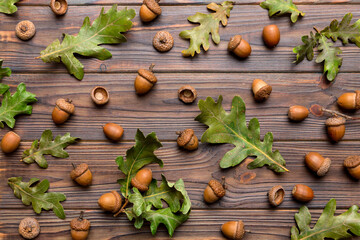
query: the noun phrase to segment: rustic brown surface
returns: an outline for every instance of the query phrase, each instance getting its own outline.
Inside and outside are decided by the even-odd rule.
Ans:
[[[0,13],[0,58],[4,59],[4,66],[11,67],[14,74],[9,78],[4,78],[2,82],[10,85],[13,92],[17,83],[26,82],[29,91],[35,93],[38,99],[31,116],[19,116],[14,130],[24,139],[18,151],[8,155],[0,154],[0,239],[19,239],[17,232],[18,224],[23,217],[35,215],[30,206],[23,206],[20,200],[15,198],[7,183],[7,178],[22,175],[27,182],[31,177],[48,178],[51,184],[51,190],[66,193],[67,199],[63,204],[67,216],[66,220],[60,220],[50,211],[37,216],[42,229],[39,239],[69,239],[69,223],[82,209],[92,225],[90,239],[168,239],[166,229],[162,225],[155,237],[151,236],[148,223],[140,230],[136,230],[124,215],[115,219],[98,208],[97,200],[103,193],[120,188],[116,181],[122,175],[115,165],[115,158],[132,146],[135,132],[138,127],[147,134],[154,130],[165,146],[156,152],[164,162],[164,168],[151,165],[155,178],[159,179],[162,173],[171,181],[183,178],[192,202],[193,210],[188,221],[176,230],[173,239],[223,239],[219,230],[222,223],[231,220],[242,219],[248,231],[245,240],[276,240],[289,239],[294,214],[302,204],[293,200],[290,193],[293,186],[298,183],[305,183],[315,190],[315,199],[307,205],[313,215],[313,224],[329,199],[336,198],[339,213],[354,204],[360,204],[359,182],[352,179],[341,164],[347,155],[359,154],[359,122],[348,122],[344,141],[334,145],[328,142],[324,125],[325,117],[320,118],[311,116],[302,123],[289,122],[286,115],[289,105],[300,104],[308,107],[316,103],[337,111],[336,98],[345,92],[360,89],[360,49],[350,45],[343,48],[343,65],[335,82],[329,88],[322,85],[322,65],[305,61],[297,65],[291,64],[295,58],[291,48],[300,43],[301,35],[308,34],[314,25],[322,29],[334,18],[340,19],[344,14],[351,11],[356,19],[360,18],[360,1],[304,0],[295,1],[306,14],[297,24],[291,24],[288,17],[268,19],[267,12],[258,6],[259,1],[251,0],[238,2],[231,14],[228,26],[220,29],[222,42],[217,46],[211,45],[210,50],[193,58],[182,58],[180,51],[188,47],[188,42],[177,37],[180,31],[195,26],[186,21],[186,17],[197,12],[206,12],[204,0],[162,0],[163,12],[160,18],[149,24],[141,24],[137,15],[134,21],[134,28],[126,34],[128,42],[120,45],[104,46],[113,53],[113,58],[103,62],[90,58],[79,58],[85,67],[85,77],[81,82],[69,75],[62,64],[47,64],[33,58],[56,38],[60,38],[62,33],[76,34],[85,16],[95,19],[102,7],[109,8],[111,4],[120,2],[112,0],[71,0],[69,11],[64,17],[56,18],[43,0],[24,0],[19,3],[19,11],[10,17]],[[286,161],[290,173],[276,174],[265,168],[249,170],[245,166],[250,160],[232,169],[222,170],[217,165],[225,152],[231,149],[231,145],[217,145],[201,144],[197,151],[187,152],[177,148],[175,131],[192,127],[199,138],[207,127],[193,120],[200,113],[196,104],[185,105],[177,99],[177,89],[185,84],[190,84],[197,89],[199,99],[224,95],[224,109],[229,110],[232,97],[240,94],[247,106],[247,121],[256,116],[260,120],[261,136],[271,130],[274,134],[274,149],[279,149]],[[55,135],[67,132],[83,140],[67,148],[70,155],[69,159],[57,159],[47,156],[50,168],[43,170],[34,164],[27,165],[19,161],[22,153],[46,129],[52,129]],[[133,83],[137,69],[146,67],[154,62],[158,83],[147,96],[139,97],[134,94]],[[333,160],[329,174],[319,179],[304,166],[304,155],[309,151],[316,151]],[[61,126],[54,126],[50,114],[58,97],[72,98],[76,106],[76,112],[67,123]],[[203,189],[211,178],[219,179],[226,176],[227,194],[222,200],[212,205],[205,204],[202,199]],[[245,61],[236,59],[226,51],[227,41],[235,34],[240,34],[249,41],[253,49],[252,55]],[[88,188],[81,188],[70,179],[71,163],[78,164],[82,162],[88,163],[94,174],[93,185]],[[250,88],[253,78],[261,78],[273,86],[273,92],[269,100],[261,104],[254,102]],[[263,26],[270,23],[278,24],[282,35],[280,45],[272,51],[263,46],[261,34]],[[151,45],[152,38],[158,30],[167,30],[172,33],[175,41],[174,49],[164,54],[158,53]],[[27,43],[17,39],[13,30],[17,22],[26,19],[32,20],[37,28],[37,35]],[[105,137],[101,128],[106,122],[116,122],[124,127],[125,132],[122,143],[110,143]],[[286,190],[285,200],[281,206],[275,209],[268,204],[266,193],[273,185],[281,184]],[[96,107],[90,99],[90,90],[97,85],[105,86],[110,92],[110,102],[102,107]],[[122,7],[129,5],[138,12],[141,1],[125,0],[120,3]],[[6,128],[0,131],[0,138],[10,129]]]

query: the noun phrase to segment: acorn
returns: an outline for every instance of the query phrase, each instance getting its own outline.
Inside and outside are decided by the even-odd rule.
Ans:
[[[158,3],[161,0],[144,0],[139,13],[140,17],[143,22],[149,22],[155,19],[157,16],[161,15],[162,11],[161,8]]]
[[[254,97],[257,102],[261,102],[267,100],[269,97],[272,91],[272,87],[262,80],[260,79],[254,79],[254,80],[252,84],[252,90],[254,94]]]
[[[196,100],[197,96],[197,92],[196,89],[189,85],[184,85],[186,86],[182,86],[178,91],[178,98],[183,102],[187,104],[192,103]]]
[[[283,187],[279,185],[278,185],[271,188],[268,193],[268,199],[271,205],[276,207],[277,206],[278,206],[283,202],[285,194],[285,191]]]
[[[19,147],[21,139],[19,135],[12,131],[6,133],[2,139],[1,142],[1,148],[4,153],[10,153],[15,151]]]
[[[280,39],[280,31],[277,25],[273,24],[272,25],[268,25],[263,28],[263,32],[262,34],[264,42],[269,48],[273,48],[274,47],[279,43]]]
[[[346,122],[345,118],[337,116],[338,117],[331,117],[326,120],[325,124],[327,128],[327,131],[329,138],[335,142],[337,142],[341,140],[345,134],[345,122]]]
[[[221,183],[216,180],[212,179],[213,180],[210,180],[207,186],[204,191],[204,198],[205,202],[209,203],[213,203],[217,201],[225,195],[226,191],[224,187]]]
[[[19,225],[18,231],[21,236],[26,239],[34,239],[39,235],[40,231],[40,226],[38,221],[34,218],[30,217],[25,217],[27,218],[22,219]]]
[[[75,107],[73,103],[72,105],[72,100],[66,99],[61,99],[63,98],[56,100],[56,104],[53,110],[52,115],[53,122],[56,124],[60,124],[64,123],[68,119],[70,115],[74,113]]]
[[[36,31],[35,25],[30,21],[26,20],[24,21],[22,21],[17,24],[15,30],[16,36],[20,39],[25,41],[30,39],[35,35]]]
[[[71,236],[73,240],[86,240],[88,236],[90,228],[91,225],[89,220],[83,218],[84,211],[81,211],[80,216],[77,218],[72,219],[70,223],[71,231]]]
[[[51,0],[50,5],[50,7],[53,12],[54,13],[59,16],[64,15],[67,11],[68,7],[67,0]]]
[[[344,161],[344,167],[346,167],[350,175],[356,179],[360,180],[360,156],[355,155],[347,157]]]
[[[115,141],[119,141],[122,137],[124,132],[123,128],[119,125],[114,123],[108,123],[103,127],[103,131],[106,136],[107,137],[112,140]]]
[[[236,240],[241,240],[243,237],[245,233],[244,225],[243,221],[239,220],[240,221],[230,221],[225,223],[221,226],[221,230],[225,237],[229,239]]]
[[[108,102],[110,97],[109,98],[109,93],[105,87],[99,86],[97,86],[93,88],[91,92],[91,97],[95,104],[99,105],[103,105],[107,103]]]
[[[167,52],[171,50],[174,44],[174,40],[171,34],[167,31],[161,31],[157,32],[153,39],[153,45],[156,50],[160,52]]]
[[[139,69],[138,71],[138,75],[135,80],[134,85],[136,93],[140,95],[144,94],[150,91],[156,83],[157,81],[157,79],[153,72],[153,67],[156,65],[152,64],[151,64],[149,68],[149,70],[143,69]]]
[[[186,130],[176,132],[177,135],[179,135],[177,139],[177,142],[178,146],[188,150],[196,150],[198,147],[198,139],[194,133],[195,132],[191,129],[184,129]]]
[[[117,213],[120,209],[122,205],[122,199],[120,195],[117,191],[112,191],[102,195],[98,200],[98,203],[101,208],[105,211],[108,211],[113,213]]]
[[[312,189],[309,187],[305,185],[301,184],[296,184],[298,185],[295,185],[292,191],[292,194],[295,199],[302,202],[307,202],[311,201],[314,197],[314,193]]]
[[[331,164],[331,159],[329,158],[324,158],[323,156],[316,152],[310,152],[305,155],[305,160],[306,166],[314,172],[319,176],[323,176],[329,171]]]
[[[83,186],[87,186],[91,185],[92,181],[92,174],[88,166],[89,165],[85,163],[81,163],[80,165],[75,166],[75,164],[72,164],[74,169],[71,171],[70,175],[71,179],[78,183],[79,185]]]
[[[234,52],[234,54],[241,58],[245,58],[249,56],[251,53],[251,47],[249,43],[245,40],[243,39],[241,35],[235,35],[235,36],[231,38],[228,44],[228,51],[233,52]]]
[[[151,169],[145,168],[137,172],[135,176],[131,180],[131,184],[134,188],[135,187],[141,192],[147,191],[150,184],[152,180],[152,173]]]
[[[290,120],[295,121],[297,122],[302,121],[308,117],[309,111],[306,107],[299,105],[293,105],[295,106],[291,106],[288,111],[288,116]]]
[[[338,99],[337,102],[340,107],[347,110],[356,110],[360,109],[360,91],[356,91],[350,93],[350,92],[342,94]]]

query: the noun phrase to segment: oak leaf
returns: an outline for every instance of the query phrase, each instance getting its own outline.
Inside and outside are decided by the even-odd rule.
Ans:
[[[2,67],[3,61],[4,60],[0,59],[0,81],[3,77],[8,76],[12,75],[11,74],[11,69],[6,67],[4,68]]]
[[[100,46],[100,44],[114,44],[126,42],[125,36],[121,33],[129,30],[133,26],[131,21],[135,16],[135,10],[126,8],[120,11],[117,11],[117,5],[114,5],[106,14],[103,7],[98,18],[94,20],[93,24],[91,26],[89,17],[85,18],[82,26],[77,36],[65,34],[62,43],[57,39],[44,50],[40,54],[40,58],[45,62],[62,62],[67,68],[70,74],[72,74],[79,80],[83,79],[84,73],[84,67],[78,59],[73,55],[76,54],[89,57],[94,57],[101,60],[105,60],[111,58],[112,54],[106,49]]]
[[[292,0],[267,0],[265,1],[260,3],[260,6],[265,9],[269,9],[269,15],[270,17],[274,15],[279,16],[281,16],[285,14],[291,14],[290,18],[293,23],[297,21],[299,16],[303,16],[306,14],[305,13],[299,10]]]
[[[41,213],[42,209],[47,210],[52,209],[56,216],[61,219],[65,219],[65,213],[63,207],[59,202],[67,200],[64,194],[56,192],[46,192],[50,185],[47,179],[41,181],[36,178],[31,178],[29,182],[22,182],[22,177],[13,177],[8,179],[8,185],[14,190],[14,194],[17,198],[21,199],[24,205],[28,205],[32,204],[33,209],[37,214]]]
[[[222,106],[222,96],[219,96],[217,103],[210,96],[205,100],[200,100],[198,104],[201,114],[194,119],[210,127],[202,134],[201,142],[205,142],[217,144],[222,143],[229,143],[235,145],[235,148],[234,148],[225,154],[220,163],[220,168],[227,168],[235,166],[241,163],[246,158],[249,156],[257,156],[248,166],[248,168],[253,169],[267,165],[268,168],[276,172],[283,172],[288,171],[285,167],[285,161],[278,150],[272,151],[273,138],[273,134],[269,132],[265,134],[263,142],[260,139],[260,127],[258,119],[254,118],[250,120],[248,126],[246,125],[245,110],[245,104],[240,96],[235,96],[232,101],[231,113],[226,113]]]
[[[17,6],[16,8],[15,3],[19,2],[21,0],[0,0],[0,12],[7,14],[12,14],[16,12],[17,10]]]

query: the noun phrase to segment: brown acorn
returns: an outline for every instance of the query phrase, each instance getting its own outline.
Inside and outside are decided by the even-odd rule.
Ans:
[[[73,240],[86,240],[88,236],[90,228],[91,225],[89,220],[83,218],[84,211],[81,211],[80,216],[77,218],[72,219],[71,223],[70,221],[71,232],[71,236]]]
[[[235,35],[235,36],[231,38],[228,44],[228,50],[232,52],[234,52],[234,54],[241,58],[245,58],[249,56],[251,53],[251,47],[249,43],[245,40],[243,39],[241,35]]]
[[[1,148],[4,153],[10,153],[15,151],[19,147],[21,139],[19,135],[12,131],[6,133],[2,139],[1,142]]]
[[[210,180],[207,186],[204,191],[204,198],[205,202],[209,203],[213,203],[217,201],[225,195],[226,191],[224,187],[221,183],[216,180],[212,179],[213,180]]]
[[[74,113],[75,107],[71,100],[67,99],[61,99],[63,98],[56,100],[56,104],[53,110],[52,115],[53,122],[56,124],[60,124],[64,123],[68,119],[70,115]]]
[[[319,176],[323,176],[329,171],[331,164],[331,159],[329,158],[324,158],[323,156],[316,152],[310,152],[305,155],[305,162],[307,167],[309,168]]]
[[[138,190],[142,192],[147,191],[150,184],[152,180],[152,173],[151,169],[145,168],[137,172],[135,176],[131,180],[131,184],[132,186],[137,188]]]
[[[16,36],[20,39],[25,41],[30,39],[35,35],[36,31],[35,25],[30,21],[26,20],[24,21],[22,21],[17,24],[15,30]]]
[[[272,87],[262,80],[260,79],[254,79],[254,80],[252,84],[252,90],[254,94],[254,97],[257,102],[261,102],[267,100],[269,97],[272,91]]]
[[[225,223],[221,226],[221,230],[225,237],[229,239],[236,240],[241,240],[243,237],[245,233],[244,225],[243,221],[239,220],[240,221],[230,221]]]
[[[183,102],[187,104],[189,103],[193,103],[196,99],[197,97],[197,93],[196,89],[189,85],[184,85],[186,86],[182,86],[178,91],[178,98]]]
[[[263,28],[263,38],[264,42],[269,48],[273,48],[274,47],[279,43],[280,39],[280,31],[277,25],[273,24],[272,25],[268,25]]]
[[[301,184],[296,184],[298,185],[295,185],[292,191],[292,194],[295,199],[302,202],[307,202],[311,201],[314,197],[314,193],[312,189],[309,187],[305,185]]]
[[[177,139],[177,142],[178,146],[188,150],[196,150],[198,147],[198,139],[194,133],[195,132],[191,129],[184,129],[186,130],[176,132],[177,135],[179,135]]]
[[[91,185],[92,181],[92,174],[88,166],[88,164],[84,163],[82,163],[76,167],[74,163],[73,166],[74,169],[73,169],[70,174],[71,179],[78,183],[79,185],[83,186],[87,186]]]
[[[135,80],[134,85],[136,93],[140,95],[144,94],[150,91],[156,83],[157,81],[157,79],[153,72],[153,67],[156,65],[152,64],[151,64],[149,68],[149,70],[143,69],[139,69],[138,71],[138,75]]]
[[[327,131],[328,135],[332,141],[337,142],[341,140],[345,134],[345,122],[346,122],[345,118],[337,116],[338,117],[331,117],[326,120],[325,124],[327,127]]]
[[[308,117],[309,111],[306,107],[299,105],[293,105],[295,106],[291,106],[288,111],[288,116],[290,120],[298,122],[303,120]]]
[[[19,225],[18,231],[21,236],[26,239],[34,239],[39,235],[40,231],[40,226],[38,222],[35,218],[29,217],[25,217],[27,218],[22,219]]]
[[[144,0],[139,13],[140,17],[143,22],[149,22],[156,18],[157,16],[161,15],[162,11],[161,8],[158,3],[161,0]]]
[[[278,206],[283,202],[285,194],[285,191],[282,186],[278,185],[271,188],[268,193],[268,198],[271,205],[276,207],[277,206]]]
[[[360,109],[360,91],[354,91],[356,92],[346,93],[342,94],[338,99],[337,102],[340,107],[347,110],[356,110]]]
[[[67,0],[51,0],[50,5],[51,10],[58,16],[63,15],[67,12],[68,7]]]
[[[344,167],[346,167],[350,175],[356,179],[360,180],[360,156],[354,155],[355,156],[350,156],[345,159],[344,162]]]
[[[98,203],[101,208],[105,211],[108,211],[113,213],[117,213],[120,209],[122,205],[122,199],[120,195],[117,191],[111,191],[111,192],[103,194],[98,200]]]
[[[103,131],[106,136],[107,137],[112,140],[115,141],[119,141],[122,137],[124,132],[123,128],[119,125],[114,123],[108,123],[103,127]]]

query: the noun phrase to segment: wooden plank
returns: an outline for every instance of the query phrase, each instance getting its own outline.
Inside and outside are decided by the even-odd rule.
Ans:
[[[345,208],[358,203],[360,196],[359,189],[359,182],[352,179],[343,167],[343,160],[349,155],[358,154],[359,141],[352,141],[337,147],[325,142],[275,142],[273,150],[278,149],[287,162],[288,173],[277,174],[265,168],[250,170],[246,168],[249,159],[242,164],[222,171],[218,164],[223,155],[233,147],[229,145],[215,145],[201,144],[197,151],[191,152],[180,150],[175,143],[163,143],[164,147],[155,153],[164,161],[164,168],[154,165],[150,165],[156,179],[161,179],[161,174],[165,175],[170,182],[183,178],[194,209],[270,209],[266,194],[270,188],[276,185],[282,185],[286,192],[285,200],[279,209],[298,208],[303,205],[292,199],[291,191],[295,184],[301,183],[312,187],[315,193],[315,198],[308,204],[309,208],[322,208],[330,198],[337,198],[339,208]],[[50,167],[45,170],[40,168],[35,164],[29,165],[19,162],[23,150],[29,147],[31,143],[23,143],[17,152],[7,156],[0,154],[1,163],[0,168],[2,176],[0,183],[0,192],[2,193],[0,201],[0,209],[20,209],[29,208],[22,205],[21,201],[15,198],[11,190],[7,185],[7,178],[21,176],[27,181],[32,177],[36,177],[42,179],[46,178],[50,181],[51,191],[62,192],[67,195],[67,199],[63,204],[65,209],[79,208],[98,209],[97,200],[101,195],[112,190],[118,190],[119,186],[116,182],[122,175],[115,162],[116,156],[125,155],[126,150],[131,147],[133,143],[116,144],[91,142],[81,142],[66,148],[70,155],[69,159],[56,159],[46,156]],[[317,177],[304,166],[304,155],[310,151],[317,151],[321,154],[332,159],[332,165],[330,171],[326,176],[321,178]],[[211,177],[220,180],[222,176],[226,177],[227,192],[225,197],[218,202],[210,205],[205,204],[203,200],[203,191]],[[79,164],[83,162],[88,163],[93,173],[93,184],[88,188],[79,187],[70,179],[69,174],[72,169],[71,163]]]
[[[73,0],[68,3],[70,5],[109,5],[113,4],[124,5],[128,4],[131,5],[139,5],[143,2],[140,0],[122,0],[121,2],[114,0]],[[329,4],[359,4],[359,0],[294,0],[293,3],[301,5],[308,5]],[[208,4],[215,1],[211,0],[161,0],[160,4],[161,6],[170,5],[180,5],[199,4],[203,5]],[[27,5],[46,5],[49,3],[39,0],[23,0],[17,4],[18,6]],[[263,1],[255,0],[245,0],[247,1],[235,2],[235,4],[240,5],[249,5],[247,4],[257,5]],[[222,1],[217,1],[220,2]]]
[[[156,71],[167,72],[294,72],[322,72],[322,65],[306,61],[297,65],[293,64],[295,56],[291,49],[301,43],[301,36],[309,33],[316,26],[321,29],[328,25],[333,18],[341,19],[345,13],[344,9],[351,9],[355,19],[360,18],[360,5],[344,5],[340,7],[336,5],[314,7],[306,5],[301,7],[307,15],[295,25],[291,24],[288,17],[269,19],[267,11],[256,5],[235,6],[227,27],[220,27],[222,41],[217,47],[212,44],[209,51],[194,58],[183,58],[180,52],[188,47],[189,41],[181,39],[178,35],[181,30],[189,29],[197,26],[186,21],[186,17],[192,15],[196,12],[207,12],[204,6],[163,6],[163,14],[157,21],[145,25],[139,22],[139,16],[136,17],[133,29],[126,34],[128,42],[120,45],[106,46],[113,54],[113,59],[102,61],[91,58],[80,58],[87,72],[133,72],[142,67],[146,67],[153,63],[157,64]],[[5,59],[5,64],[10,67],[16,72],[67,72],[63,64],[44,64],[40,59],[34,60],[42,50],[54,40],[61,37],[62,33],[77,34],[85,16],[89,16],[93,21],[98,15],[102,6],[84,6],[80,8],[76,6],[70,7],[66,17],[56,18],[49,8],[45,6],[28,7],[24,6],[13,16],[0,15],[2,26],[0,33],[0,56]],[[240,34],[252,45],[253,53],[247,60],[239,60],[227,52],[227,42],[234,34]],[[164,54],[159,53],[152,47],[152,38],[158,30],[168,30],[175,37],[175,45],[172,51]],[[360,61],[358,57],[360,49],[351,44],[343,48],[344,59],[340,72],[360,72]],[[270,50],[265,47],[261,35],[263,27],[271,23],[276,23],[279,27],[282,34],[281,41],[277,48]],[[27,42],[22,42],[15,36],[14,29],[17,22],[25,19],[32,20],[37,27],[37,34],[33,39]],[[140,6],[135,6],[137,13]],[[36,19],[32,16],[36,12]]]
[[[244,239],[249,240],[257,240],[261,239],[274,240],[285,240],[289,239],[291,227],[295,224],[294,219],[294,215],[298,210],[278,210],[268,209],[266,210],[213,210],[209,211],[205,210],[193,210],[189,219],[176,230],[172,239],[197,239],[201,240],[216,239],[225,239],[220,231],[221,226],[224,222],[240,220],[244,221],[247,232]],[[139,230],[135,229],[125,216],[114,218],[110,215],[98,210],[85,211],[85,217],[91,221],[91,228],[88,240],[109,239],[123,239],[127,240],[148,239],[169,239],[166,228],[161,224],[158,229],[156,236],[152,237],[148,222]],[[67,220],[62,220],[58,219],[51,213],[43,213],[37,217],[41,227],[41,233],[37,239],[41,240],[52,239],[57,240],[70,238],[70,228],[69,223],[72,218],[76,218],[79,214],[79,210],[66,210]],[[30,210],[26,210],[17,212],[12,210],[0,210],[0,219],[5,221],[0,227],[0,237],[5,240],[14,239],[18,237],[18,225],[22,217],[35,216]],[[312,218],[312,224],[314,224],[323,210],[311,210]],[[341,214],[345,210],[337,210],[336,214]],[[359,240],[359,237],[354,237],[353,240]]]
[[[199,137],[206,130],[206,126],[193,119],[200,113],[196,103],[189,105],[184,104],[177,99],[177,90],[184,84],[192,84],[197,90],[199,99],[204,99],[208,96],[215,98],[222,94],[224,98],[223,106],[229,112],[233,96],[240,95],[244,100],[247,106],[247,121],[254,117],[259,118],[262,137],[268,130],[273,132],[275,140],[327,140],[326,131],[324,124],[326,117],[316,117],[311,115],[303,123],[294,123],[289,121],[287,116],[288,106],[299,104],[309,107],[315,103],[337,110],[336,98],[345,92],[360,89],[360,74],[340,74],[330,89],[322,90],[319,86],[320,74],[243,74],[239,75],[226,73],[216,74],[200,74],[184,73],[180,74],[166,73],[157,73],[158,83],[150,93],[142,97],[137,96],[134,91],[133,84],[136,73],[131,74],[88,74],[85,80],[81,82],[74,80],[66,74],[14,74],[9,78],[5,78],[1,81],[12,86],[11,91],[15,92],[15,86],[21,82],[26,82],[28,91],[35,93],[38,99],[31,116],[17,116],[15,131],[19,133],[24,140],[31,141],[39,137],[45,129],[52,129],[57,134],[68,132],[85,140],[96,140],[107,141],[101,127],[108,122],[115,122],[122,125],[126,131],[122,140],[133,140],[137,127],[147,132],[155,131],[161,140],[175,140],[177,135],[173,132],[187,128],[193,128]],[[76,106],[75,114],[65,124],[57,126],[52,122],[51,113],[57,98],[71,98]],[[259,104],[255,102],[250,88],[254,78],[262,78],[273,86],[273,93],[267,102]],[[97,85],[102,85],[110,91],[110,101],[106,106],[96,107],[90,97],[91,89]],[[345,140],[358,140],[359,125],[356,121],[347,123]],[[0,136],[4,135],[6,131],[1,131]]]

